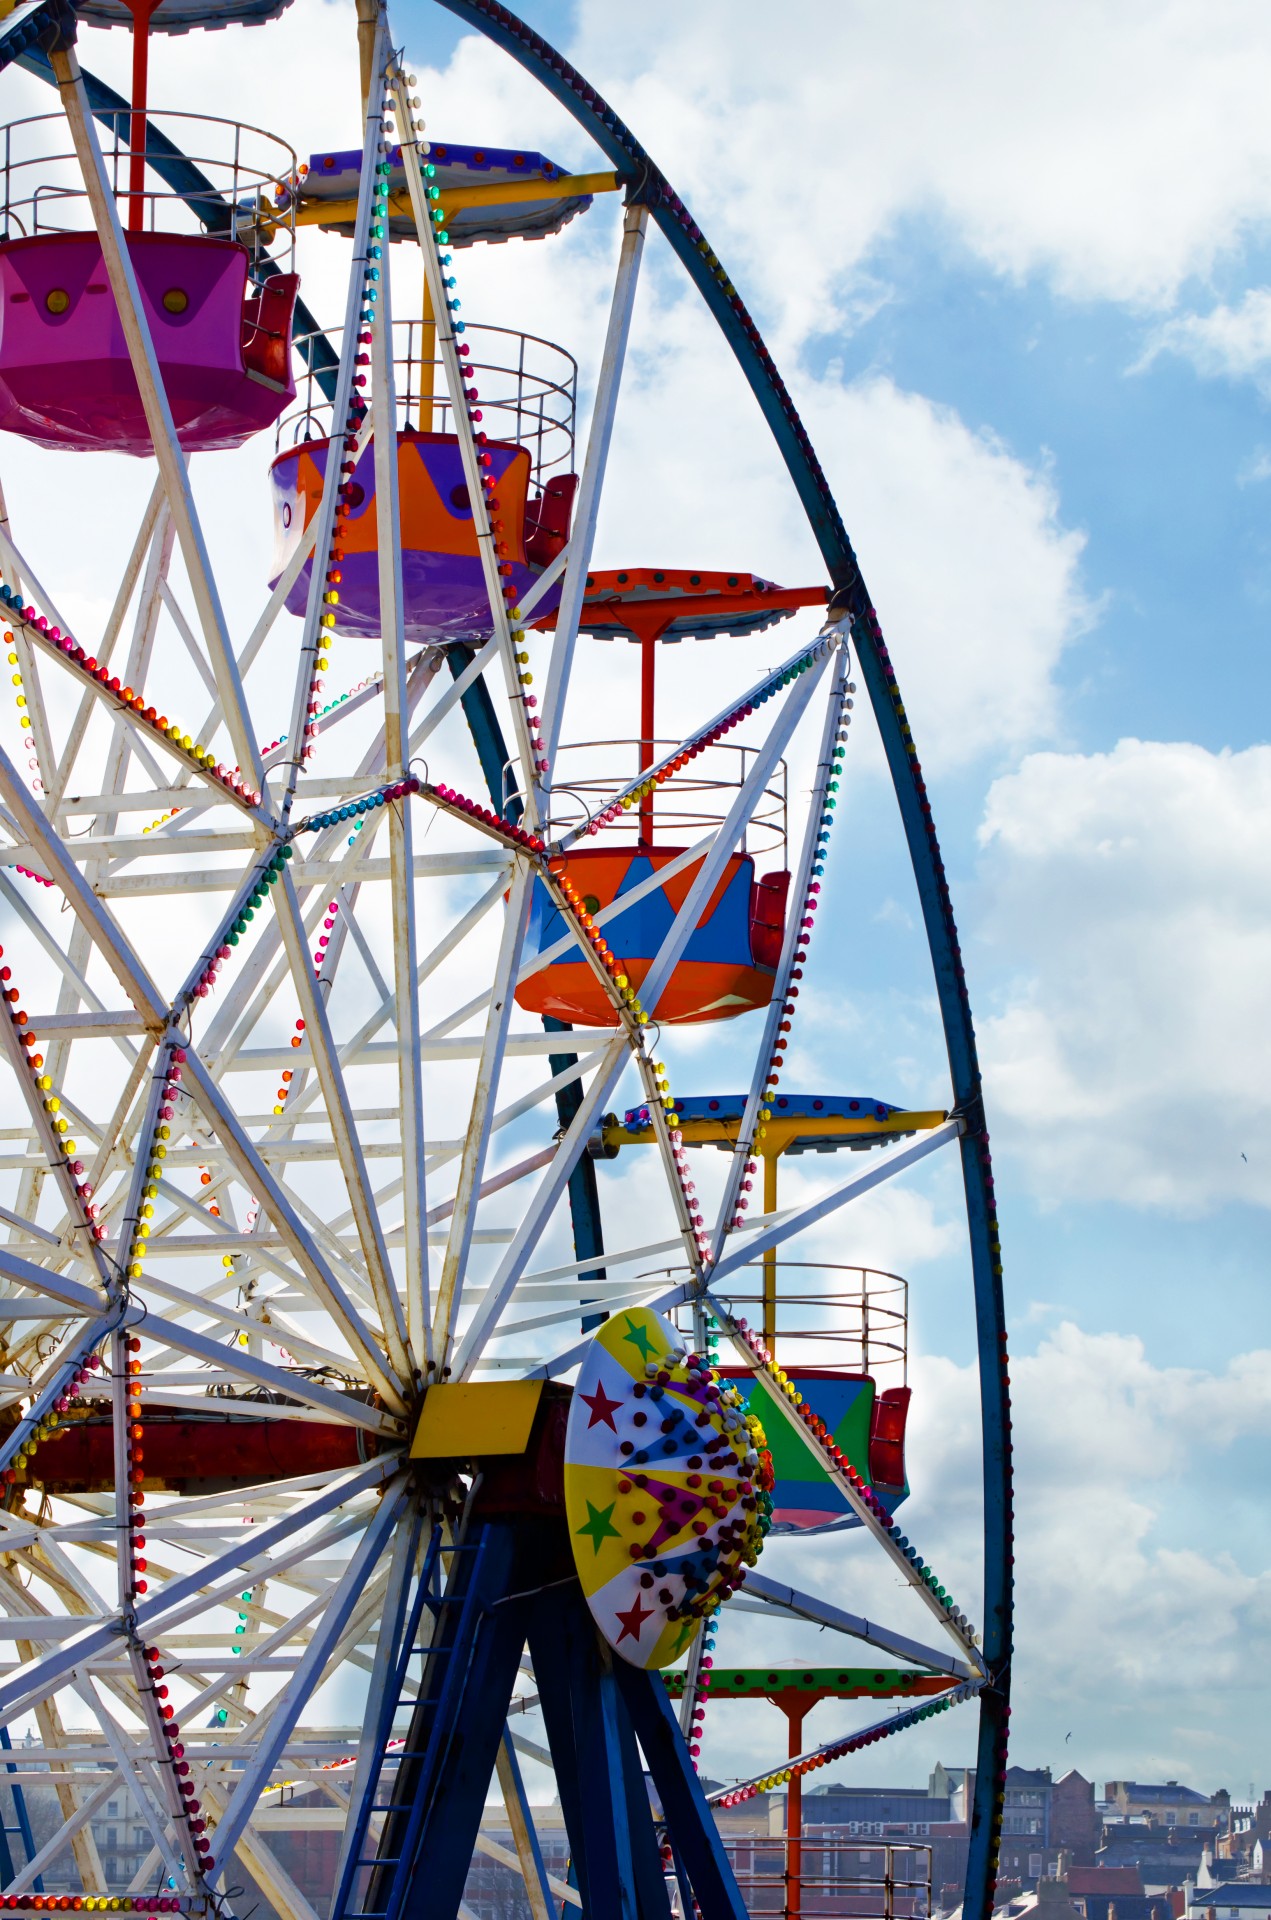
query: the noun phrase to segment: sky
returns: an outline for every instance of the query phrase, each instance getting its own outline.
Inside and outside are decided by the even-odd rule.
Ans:
[[[995,0],[812,0],[777,14],[747,0],[526,2],[525,16],[583,70],[672,179],[760,323],[830,478],[887,635],[935,806],[976,1014],[998,1178],[1015,1395],[1018,1523],[1014,1759],[1095,1778],[1175,1779],[1242,1797],[1270,1785],[1271,1547],[1265,1468],[1271,1423],[1268,1209],[1271,1205],[1271,749],[1267,736],[1271,586],[1271,21],[1253,5],[1125,0],[1022,10]],[[665,246],[648,245],[596,563],[743,567],[792,585],[818,580],[817,556],[745,388]],[[877,744],[858,723],[819,938],[828,962],[808,985],[787,1083],[942,1105],[943,1071],[929,965]],[[914,1401],[907,1528],[958,1593],[976,1591],[976,1396],[964,1227],[950,1170],[938,1165],[851,1210],[851,1250],[910,1279]],[[295,0],[269,63],[240,56],[265,35],[180,42],[155,56],[173,97],[214,99],[307,147],[355,140],[344,0]],[[568,166],[594,159],[586,139],[505,60],[424,0],[399,0],[395,15],[435,137],[538,146]],[[617,241],[612,207],[547,246],[461,259],[467,310],[561,340],[579,355],[584,402],[594,377]],[[974,1723],[967,1713],[835,1768],[831,1778],[920,1785],[930,1764],[973,1759]],[[852,1544],[771,1545],[766,1572],[830,1587],[863,1612],[887,1594]],[[668,718],[709,711],[715,662],[686,648]],[[730,1774],[760,1736],[715,1708],[704,1763]],[[727,1084],[727,1036],[701,1040],[693,1092]],[[609,661],[581,670],[577,716],[603,711]],[[117,73],[119,36],[84,35],[84,63]],[[778,1648],[744,1615],[734,1644],[760,1658]],[[855,1721],[830,1702],[808,1724],[818,1740]],[[77,607],[96,589],[69,557],[67,599]],[[628,1201],[610,1173],[605,1200],[619,1219]],[[319,272],[305,296],[334,313]],[[246,549],[268,537],[240,511]]]
[[[760,322],[825,465],[883,621],[931,788],[969,968],[998,1173],[1017,1424],[1018,1622],[1012,1753],[1023,1764],[1260,1792],[1266,1786],[1271,1559],[1264,1467],[1271,1426],[1268,1206],[1271,1202],[1271,747],[1267,746],[1271,345],[1271,23],[1251,5],[1085,4],[1037,10],[965,0],[952,4],[642,5],[588,1],[525,10],[603,93],[674,182]],[[820,1072],[827,1031],[851,1089],[916,1104],[938,1055],[927,966],[886,790],[865,741],[825,929],[844,964],[793,1067]],[[973,1580],[975,1397],[957,1192],[939,1176],[888,1196],[892,1217],[855,1229],[906,1259],[918,1347],[910,1531]],[[970,1760],[971,1724],[948,1720],[927,1740],[835,1768],[835,1777],[919,1780],[929,1759]],[[432,30],[433,8],[408,9],[412,58],[456,70],[489,57]],[[795,533],[732,560],[791,580],[812,558]],[[718,547],[720,512],[705,474],[694,507],[697,550]],[[659,379],[678,387],[680,354],[721,350],[678,330]],[[704,1756],[722,1768],[741,1727],[720,1712]],[[663,321],[687,329],[666,260],[658,262]],[[848,1578],[851,1564],[827,1541],[814,1550],[828,1579]],[[827,1703],[809,1726],[828,1739],[849,1711]]]

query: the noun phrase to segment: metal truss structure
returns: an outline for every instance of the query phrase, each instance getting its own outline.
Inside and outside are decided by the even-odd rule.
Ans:
[[[412,84],[379,0],[360,0],[364,140],[341,349],[319,362],[337,430],[376,458],[381,630],[372,669],[346,697],[326,566],[341,527],[343,474],[333,458],[310,531],[246,631],[229,619],[99,141],[103,89],[80,69],[72,9],[48,1],[0,21],[0,49],[55,81],[154,444],[154,487],[97,635],[71,635],[37,534],[41,503],[11,496],[0,529],[0,599],[25,745],[0,744],[5,1100],[0,1262],[0,1723],[24,1734],[9,1780],[56,1791],[62,1823],[34,1852],[9,1841],[8,1906],[42,1905],[41,1874],[70,1851],[85,1906],[232,1912],[257,1888],[286,1920],[316,1920],[260,1821],[287,1782],[315,1790],[341,1832],[339,1915],[456,1914],[490,1782],[497,1779],[532,1912],[738,1914],[743,1910],[693,1760],[710,1667],[696,1644],[674,1710],[660,1681],[600,1648],[532,1471],[494,1498],[497,1469],[411,1457],[420,1411],[433,1390],[525,1379],[564,1393],[597,1316],[653,1305],[748,1375],[769,1422],[792,1421],[854,1517],[831,1599],[753,1572],[737,1605],[811,1623],[942,1679],[943,1687],[712,1797],[729,1805],[968,1699],[980,1724],[966,1915],[991,1911],[1010,1707],[1010,1443],[1000,1257],[978,1067],[959,949],[926,788],[879,622],[807,434],[739,294],[676,194],[604,101],[555,51],[494,0],[442,0],[547,86],[594,140],[624,193],[620,246],[571,535],[529,595],[510,597],[499,553],[498,505],[465,372]],[[668,240],[750,383],[825,558],[825,619],[755,679],[742,680],[678,742],[583,817],[554,782],[643,253],[652,228]],[[958,1156],[965,1185],[983,1416],[985,1618],[978,1632],[801,1399],[735,1301],[755,1263],[929,1155]],[[811,938],[858,682],[878,725],[908,842],[949,1050],[949,1110],[875,1142],[853,1173],[776,1212],[750,1206],[751,1174],[804,974],[824,965]],[[792,824],[791,902],[768,1007],[730,1028],[731,1070],[747,1097],[719,1179],[699,1193],[679,1117],[675,1028],[658,1026],[659,1002],[781,760],[810,765]],[[397,418],[382,156],[398,142],[488,589],[489,618],[469,645],[412,645],[407,638],[393,442]],[[570,883],[567,856],[738,727],[754,751],[683,861],[684,898],[639,985],[622,971],[624,899],[594,913]],[[585,961],[613,1008],[609,1026],[581,1036],[519,1012],[516,987],[562,954]],[[652,1142],[624,1163],[633,1233],[602,1235],[594,1155],[611,1107],[623,1096],[649,1108]],[[847,1611],[853,1556],[874,1551],[929,1614],[927,1637]],[[553,1762],[576,1865],[568,1887],[546,1872],[520,1762]],[[108,1884],[92,1821],[122,1787],[150,1833],[150,1854],[126,1886]],[[536,888],[566,929],[546,955],[526,944]],[[325,1752],[306,1734],[343,1717],[363,1729],[346,1751]],[[189,684],[201,689],[200,727],[169,718]],[[282,609],[313,555],[304,619]],[[530,625],[551,587],[561,595],[550,629]],[[537,1706],[547,1745],[524,1732]]]

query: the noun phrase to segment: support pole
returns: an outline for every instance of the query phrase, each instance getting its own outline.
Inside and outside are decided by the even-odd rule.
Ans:
[[[641,735],[639,745],[639,770],[642,775],[653,765],[655,754],[655,683],[657,638],[647,634],[641,637]],[[651,791],[641,797],[639,811],[639,842],[642,847],[652,845],[653,811],[653,795]]]
[[[786,1828],[786,1888],[785,1911],[786,1920],[800,1920],[802,1912],[802,1777],[793,1771],[787,1787]],[[790,1706],[781,1701],[788,1723],[788,1759],[797,1760],[802,1752],[802,1733],[806,1708],[802,1701]]]
[[[398,1097],[404,1173],[403,1194],[405,1236],[406,1352],[416,1379],[421,1376],[432,1353],[426,1214],[425,1147],[417,976],[418,967],[412,810],[408,799],[390,805],[388,825],[392,907],[393,976],[398,1050]],[[398,478],[397,414],[392,343],[391,273],[385,271],[380,290],[380,324],[372,328],[372,415],[379,562],[378,571],[385,713],[384,724],[385,768],[389,781],[400,782],[407,772],[409,716]]]
[[[775,1356],[777,1324],[776,1249],[772,1246],[763,1253],[763,1315],[764,1343]],[[775,1213],[778,1205],[778,1154],[763,1155],[763,1201],[765,1214]]]
[[[132,17],[132,92],[129,137],[129,193],[127,227],[130,233],[144,230],[144,192],[147,136],[149,35],[151,15],[158,0],[127,0]]]
[[[434,408],[437,346],[436,326],[430,285],[425,277],[423,288],[419,383],[418,393],[419,409],[418,425],[420,433],[428,433],[434,431]]]

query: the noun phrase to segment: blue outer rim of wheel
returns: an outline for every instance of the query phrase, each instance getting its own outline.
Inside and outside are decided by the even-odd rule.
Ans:
[[[998,1864],[1009,1720],[1013,1579],[1011,1428],[1001,1256],[990,1153],[972,1018],[956,925],[927,790],[882,630],[833,495],[799,414],[748,310],[681,199],[611,107],[553,47],[497,0],[438,0],[439,4],[506,50],[565,107],[630,183],[629,199],[646,205],[721,328],[760,406],[798,492],[835,588],[831,610],[850,613],[857,657],[886,753],[920,897],[950,1065],[955,1107],[968,1127],[960,1142],[971,1251],[981,1395],[984,1522],[984,1650],[992,1682],[981,1694],[978,1750],[964,1906],[965,1920],[987,1920],[992,1911]]]

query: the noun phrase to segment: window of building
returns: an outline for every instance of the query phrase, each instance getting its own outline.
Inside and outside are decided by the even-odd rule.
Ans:
[[[1191,1811],[1188,1816],[1189,1824],[1195,1825],[1199,1824],[1199,1814],[1195,1811]]]

